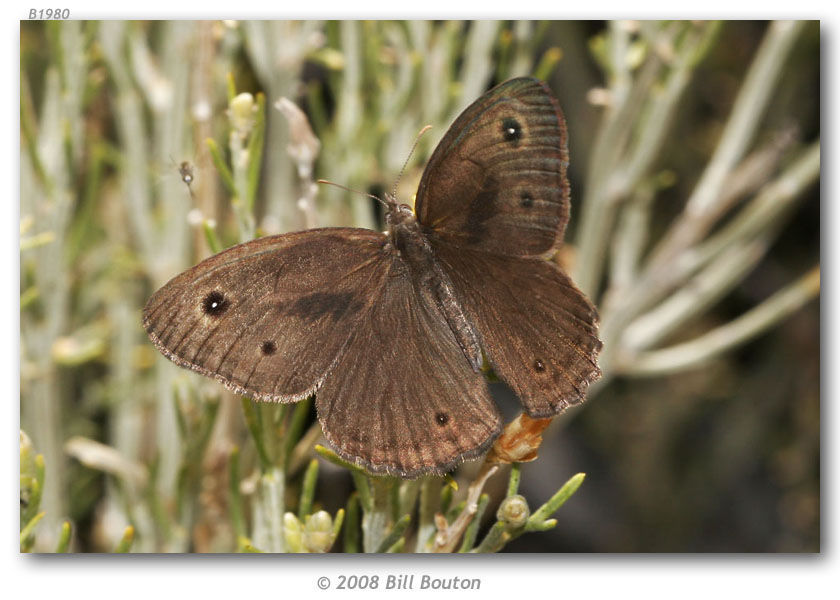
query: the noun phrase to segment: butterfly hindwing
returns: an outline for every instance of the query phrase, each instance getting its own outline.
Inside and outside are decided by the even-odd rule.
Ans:
[[[556,101],[546,86],[536,79],[520,78],[501,84],[477,100],[458,117],[439,144],[426,167],[419,186],[416,203],[418,219],[425,228],[452,242],[469,248],[519,256],[543,254],[560,244],[569,213],[569,188],[565,173],[568,164],[567,135],[564,117]]]
[[[538,257],[526,258],[505,256],[469,250],[439,242],[435,244],[436,254],[451,278],[468,318],[478,330],[483,347],[495,371],[516,393],[529,415],[536,418],[553,416],[569,406],[582,402],[589,384],[601,376],[596,360],[601,347],[597,329],[598,316],[594,307],[555,263]]]
[[[438,307],[427,301],[429,296],[416,288],[408,271],[396,263],[381,295],[348,345],[347,349],[317,395],[316,402],[324,433],[338,454],[374,472],[409,477],[428,472],[442,474],[463,460],[474,457],[486,450],[501,430],[501,417],[491,398],[482,374],[474,372]]]

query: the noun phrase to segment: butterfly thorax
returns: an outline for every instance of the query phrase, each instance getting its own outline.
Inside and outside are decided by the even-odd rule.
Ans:
[[[418,293],[439,309],[454,335],[466,358],[476,372],[480,369],[483,360],[476,330],[466,317],[460,303],[455,295],[452,282],[437,260],[432,244],[424,233],[412,209],[408,205],[391,203],[385,219],[389,226],[389,243],[396,260],[407,270]]]

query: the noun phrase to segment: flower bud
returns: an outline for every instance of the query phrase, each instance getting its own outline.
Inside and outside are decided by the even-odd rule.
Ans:
[[[333,525],[331,516],[325,511],[319,511],[311,515],[307,516],[303,534],[303,544],[305,549],[309,552],[327,552],[331,547],[334,540],[332,529]]]
[[[249,134],[254,122],[254,114],[255,108],[254,97],[249,93],[245,92],[237,95],[230,101],[229,108],[229,114],[232,126],[239,136],[244,139]]]
[[[497,519],[506,524],[509,528],[514,529],[524,526],[530,515],[530,511],[526,499],[520,495],[515,495],[505,498],[501,503],[497,512]]]
[[[302,527],[300,522],[296,516],[290,512],[284,514],[284,537],[286,544],[286,550],[289,552],[303,552],[302,535]]]

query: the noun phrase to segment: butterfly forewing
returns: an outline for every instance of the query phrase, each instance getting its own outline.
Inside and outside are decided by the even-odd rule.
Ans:
[[[469,248],[519,256],[544,254],[560,243],[569,213],[569,189],[565,174],[568,160],[566,127],[562,112],[545,85],[534,79],[521,78],[509,81],[493,89],[464,111],[455,121],[434,152],[424,173],[418,191],[416,205],[419,222],[441,237]]]
[[[428,295],[417,289],[408,272],[395,263],[381,295],[349,343],[347,349],[317,395],[317,409],[326,437],[340,455],[374,472],[409,477],[429,472],[444,473],[461,461],[482,454],[500,431],[501,420],[482,375],[473,371],[439,309],[427,301]]]
[[[216,378],[235,391],[266,400],[295,401],[312,394],[331,369],[357,325],[378,296],[387,270],[383,234],[361,229],[323,229],[258,239],[229,249],[206,260],[173,279],[153,295],[144,309],[144,325],[156,346],[177,364]]]

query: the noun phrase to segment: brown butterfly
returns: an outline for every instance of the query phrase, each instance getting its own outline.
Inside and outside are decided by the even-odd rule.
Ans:
[[[599,377],[596,309],[550,258],[561,243],[569,213],[567,132],[562,112],[547,86],[535,79],[519,78],[505,82],[483,95],[457,118],[435,150],[422,177],[416,199],[416,212],[386,195],[388,233],[352,228],[323,228],[262,238],[227,249],[172,279],[152,296],[144,310],[143,324],[156,347],[176,364],[215,378],[234,391],[264,401],[295,402],[315,394],[318,416],[325,435],[340,456],[371,471],[411,478],[424,473],[443,473],[485,451],[501,431],[501,419],[481,371],[484,354],[497,375],[515,391],[530,417],[550,417],[583,400],[589,384]]]

